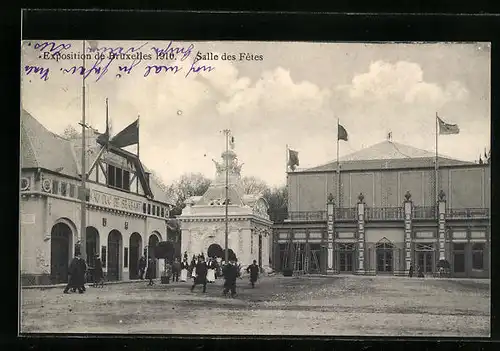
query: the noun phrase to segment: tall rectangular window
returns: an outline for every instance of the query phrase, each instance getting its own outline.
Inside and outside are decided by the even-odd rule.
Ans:
[[[123,189],[127,191],[130,191],[130,172],[125,170],[123,172]]]
[[[164,209],[165,208],[161,207],[161,217],[165,217],[165,213],[164,215],[165,211],[164,213]]]
[[[115,169],[115,178],[116,178],[115,182],[115,186],[118,188],[122,188],[123,186],[123,173],[122,169],[116,168]]]
[[[474,243],[472,247],[472,269],[477,270],[483,270],[484,268],[484,244],[480,243]]]
[[[76,197],[75,196],[75,186],[74,184],[70,184],[69,187],[69,196],[72,198]]]
[[[111,165],[108,164],[107,167],[107,184],[110,186],[116,186],[115,179],[115,167]]]
[[[128,249],[129,251],[128,247],[125,247],[124,250],[124,268],[127,268],[128,266],[128,260],[129,254]]]
[[[59,182],[55,180],[53,180],[52,185],[52,193],[55,194],[59,194]]]
[[[465,243],[454,243],[453,246],[453,271],[456,273],[464,273],[466,272],[465,263]]]
[[[67,196],[67,183],[63,182],[61,182],[61,195],[63,196]]]

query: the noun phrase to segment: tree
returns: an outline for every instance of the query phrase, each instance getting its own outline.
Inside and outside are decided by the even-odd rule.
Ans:
[[[266,200],[268,202],[270,219],[274,222],[278,222],[282,221],[287,217],[288,209],[288,190],[286,186],[282,186],[278,187],[275,187],[264,192],[263,196]]]
[[[185,206],[185,202],[189,197],[196,196],[202,196],[206,192],[210,185],[212,181],[200,173],[191,173],[182,175],[177,181],[172,184],[166,187],[167,194],[169,194],[175,202],[174,208],[171,212],[171,215],[180,215],[182,212],[182,210]]]
[[[245,195],[246,194],[263,194],[267,191],[269,190],[269,186],[262,180],[256,177],[252,176],[247,176],[249,177],[244,177],[240,180],[243,186]]]
[[[69,125],[65,128],[65,129],[63,133],[63,137],[67,139],[72,139],[77,138],[80,134],[73,126]]]

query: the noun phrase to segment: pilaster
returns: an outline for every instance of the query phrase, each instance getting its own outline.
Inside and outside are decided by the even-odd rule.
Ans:
[[[365,229],[365,223],[364,210],[365,208],[364,197],[362,193],[358,196],[357,213],[358,237],[358,263],[357,274],[364,275],[365,273],[365,254],[364,256],[365,248],[365,235],[364,237]]]
[[[334,243],[334,202],[333,195],[330,193],[328,197],[327,208],[327,249],[328,253],[327,270],[327,274],[334,274],[334,249],[333,251]]]
[[[411,238],[412,230],[412,209],[413,205],[409,195],[403,203],[404,211],[404,216],[405,248],[405,274],[407,275],[409,272],[411,264],[412,248],[412,236]]]
[[[446,202],[444,192],[441,192],[439,197],[438,204],[438,232],[439,254],[439,260],[446,260],[445,245],[445,240],[446,240],[445,236],[446,220],[445,216],[446,210]]]

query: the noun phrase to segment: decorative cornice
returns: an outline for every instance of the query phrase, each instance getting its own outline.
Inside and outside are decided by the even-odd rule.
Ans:
[[[142,213],[132,212],[106,207],[101,205],[97,205],[86,202],[86,209],[92,209],[121,216],[140,218],[144,219],[149,218],[159,220],[167,220],[167,218],[159,217],[154,216]],[[53,198],[65,201],[69,201],[75,203],[80,204],[80,200],[78,199],[67,197],[62,196],[49,193],[34,191],[28,191],[26,192],[22,192],[21,195],[22,198],[35,197],[42,197]]]

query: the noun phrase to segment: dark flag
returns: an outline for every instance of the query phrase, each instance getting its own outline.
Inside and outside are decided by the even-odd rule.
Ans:
[[[459,134],[460,130],[458,125],[456,124],[449,124],[444,122],[441,118],[437,117],[439,125],[439,133],[440,135],[444,135]]]
[[[112,138],[111,142],[114,146],[122,148],[131,145],[138,144],[139,140],[139,119],[135,121],[120,132],[114,137]]]
[[[338,124],[338,140],[341,140],[348,141],[348,134],[346,130],[342,125]]]
[[[299,166],[299,163],[298,152],[293,150],[289,149],[289,160],[288,164],[289,166],[292,170],[293,171],[295,170],[296,166]]]

